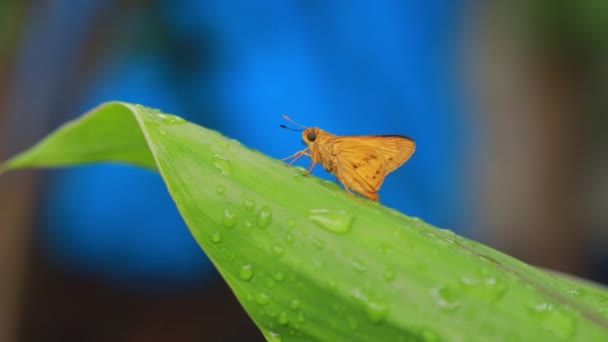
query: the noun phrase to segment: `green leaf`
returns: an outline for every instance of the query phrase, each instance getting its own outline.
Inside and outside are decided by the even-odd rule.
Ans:
[[[608,292],[602,287],[537,269],[482,245],[429,225],[372,201],[350,195],[334,183],[303,176],[303,169],[290,167],[212,131],[187,122],[181,118],[137,105],[114,102],[101,105],[79,119],[65,125],[32,148],[5,163],[2,168],[52,167],[102,161],[124,162],[158,170],[192,234],[223,276],[243,306],[269,341],[301,341],[313,340],[338,341],[481,340],[546,341],[564,340],[597,341],[608,340]]]

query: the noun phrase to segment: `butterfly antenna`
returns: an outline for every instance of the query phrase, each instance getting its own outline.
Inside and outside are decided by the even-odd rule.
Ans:
[[[296,129],[288,127],[282,124],[281,123],[280,127],[288,130],[295,131],[303,131],[303,129]]]
[[[307,127],[298,123],[294,121],[284,114],[281,116],[287,121],[291,123],[304,129],[308,128]]]

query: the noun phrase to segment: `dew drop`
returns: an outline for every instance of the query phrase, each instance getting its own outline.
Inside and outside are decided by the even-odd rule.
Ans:
[[[543,325],[555,335],[559,339],[566,340],[573,336],[576,329],[576,324],[574,320],[571,315],[562,310],[556,310],[546,319]]]
[[[251,280],[253,276],[253,272],[252,265],[248,264],[244,265],[243,264],[239,270],[239,277],[243,280],[247,280],[245,281]]]
[[[445,286],[439,286],[431,289],[430,293],[436,305],[441,309],[447,311],[453,311],[457,309],[460,305],[456,298],[454,291],[450,288]]]
[[[543,314],[547,312],[549,312],[553,310],[553,304],[548,302],[534,302],[528,304],[528,308],[530,309],[530,312],[538,314]]]
[[[366,303],[369,301],[367,296],[364,294],[360,288],[354,288],[351,292],[351,296],[355,299],[361,302]]]
[[[248,198],[247,198],[243,200],[243,204],[246,209],[250,211],[252,211],[255,207],[255,203],[252,199]]]
[[[172,115],[166,115],[166,116],[162,118],[162,122],[167,125],[170,126],[187,123],[185,122],[187,121],[178,116]]]
[[[282,342],[282,338],[281,337],[278,333],[270,331],[267,337],[267,341],[270,342]]]
[[[289,244],[290,244],[294,241],[294,237],[293,234],[289,233],[287,233],[285,237],[285,242]]]
[[[266,293],[262,292],[259,292],[255,297],[255,301],[260,305],[265,305],[269,303],[270,302],[270,298]]]
[[[167,133],[167,131],[163,129],[160,129],[159,132],[161,136],[165,136]]]
[[[314,209],[310,209],[309,212],[308,219],[316,224],[322,228],[335,233],[345,233],[349,231],[351,227],[353,216],[343,210]]]
[[[281,272],[277,272],[276,274],[275,272],[274,279],[277,281],[281,282],[285,280],[285,274]]]
[[[224,140],[219,138],[216,138],[215,141],[217,145],[224,149],[228,149],[229,148],[229,144]]]
[[[555,307],[551,302],[533,302],[528,305],[530,312],[534,314],[535,318],[539,320],[542,327],[547,330],[552,332],[558,339],[567,339],[573,336],[576,326],[575,321],[571,315],[562,309]]]
[[[225,209],[224,211],[223,220],[222,222],[225,227],[231,228],[235,226],[236,222],[236,215],[229,209]]]
[[[247,220],[243,224],[243,231],[247,233],[249,233],[253,231],[253,226],[254,226],[252,222]]]
[[[300,301],[297,299],[292,299],[290,303],[290,308],[293,310],[297,310],[301,305]]]
[[[395,278],[395,274],[393,270],[389,268],[386,268],[383,273],[383,277],[385,281],[390,282],[394,280]]]
[[[385,319],[388,313],[388,309],[386,305],[387,304],[377,302],[375,301],[369,301],[367,305],[367,309],[368,319],[373,323],[379,323]]]
[[[367,269],[367,268],[364,263],[360,260],[356,258],[354,258],[351,262],[352,267],[357,271],[361,273],[365,272]]]
[[[462,276],[460,279],[460,289],[464,292],[474,293],[476,297],[480,298],[489,304],[496,302],[505,294],[507,288],[498,278],[491,276],[489,272],[486,273],[482,272],[485,277],[480,279],[480,278],[468,276]]]
[[[278,324],[284,326],[288,324],[289,320],[286,312],[281,312],[278,316],[277,320]]]
[[[271,209],[267,206],[263,206],[258,214],[257,219],[257,226],[260,228],[265,228],[271,223],[272,217],[272,213]]]
[[[583,293],[581,289],[579,288],[572,288],[568,290],[568,292],[569,294],[574,297],[578,297],[582,296]]]
[[[216,189],[217,194],[222,195],[224,195],[225,191],[225,187],[222,185],[218,185]]]
[[[381,254],[385,254],[393,252],[392,251],[392,247],[390,245],[386,244],[381,244],[378,248],[378,252]]]
[[[211,236],[210,238],[212,242],[217,244],[222,242],[222,238],[220,232],[214,232]]]
[[[304,316],[302,312],[299,312],[297,316],[297,322],[302,323],[305,321],[305,320]]]
[[[448,229],[441,229],[441,228],[438,230],[445,234],[445,236],[455,236],[455,234],[452,230]]]
[[[284,248],[278,245],[274,245],[272,249],[274,254],[278,257],[283,255],[284,253]]]
[[[230,174],[231,170],[231,166],[229,162],[225,156],[219,154],[215,154],[212,161],[215,168],[219,171],[221,175],[226,176]]]
[[[293,219],[288,219],[287,224],[288,227],[290,228],[294,228],[296,225],[296,221]]]

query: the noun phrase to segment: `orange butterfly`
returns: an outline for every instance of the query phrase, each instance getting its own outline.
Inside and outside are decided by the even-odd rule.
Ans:
[[[312,161],[305,176],[309,174],[316,163],[320,163],[330,174],[335,174],[337,179],[350,194],[352,190],[363,196],[373,200],[379,200],[377,192],[382,184],[385,177],[407,161],[415,151],[415,143],[411,138],[400,135],[372,135],[350,136],[337,136],[316,127],[304,127],[284,115],[284,119],[298,126],[303,128],[302,141],[307,144],[307,148],[283,159],[287,160],[292,159],[289,165],[293,164],[298,159],[303,156],[311,157]],[[295,130],[282,124],[282,128]]]

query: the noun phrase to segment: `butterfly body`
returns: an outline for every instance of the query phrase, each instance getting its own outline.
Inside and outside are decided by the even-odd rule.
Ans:
[[[316,164],[320,163],[326,171],[336,175],[337,180],[344,186],[347,191],[351,190],[374,201],[380,199],[377,193],[387,174],[393,171],[407,161],[415,150],[415,144],[413,140],[401,135],[372,135],[350,136],[337,136],[316,127],[305,128],[302,134],[302,140],[308,147],[284,159],[294,158],[290,164],[302,156],[309,156],[312,160],[308,170],[308,174]]]

